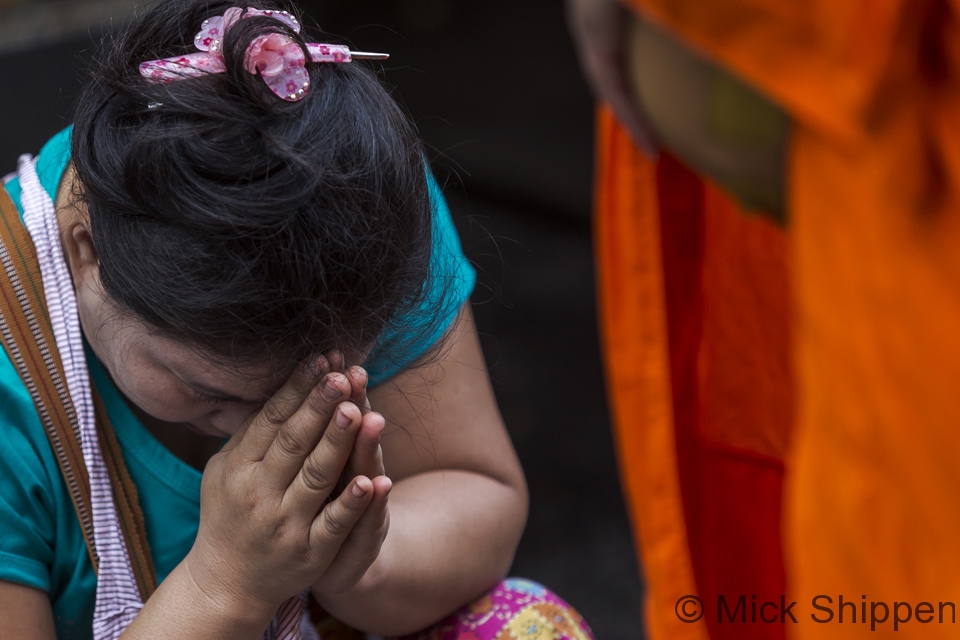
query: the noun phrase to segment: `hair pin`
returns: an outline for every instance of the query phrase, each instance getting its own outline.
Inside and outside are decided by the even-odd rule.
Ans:
[[[362,52],[356,51],[352,51],[351,55],[354,60],[386,60],[390,58],[390,54],[384,53]]]
[[[151,81],[165,83],[212,74],[225,72],[226,68],[222,52],[222,42],[230,28],[240,19],[252,17],[268,17],[280,21],[296,32],[300,32],[300,23],[290,12],[232,7],[222,15],[205,19],[193,41],[198,53],[143,62],[139,68],[141,75]],[[290,37],[280,32],[256,37],[248,46],[244,59],[244,68],[252,74],[258,73],[273,93],[286,101],[297,101],[303,98],[310,87],[310,79],[306,67],[307,59],[299,44]],[[354,60],[387,60],[390,54],[353,51],[342,45],[315,43],[306,43],[311,63],[348,63]]]

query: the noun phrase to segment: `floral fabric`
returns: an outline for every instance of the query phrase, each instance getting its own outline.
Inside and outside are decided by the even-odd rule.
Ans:
[[[429,629],[399,640],[593,640],[593,635],[588,625],[576,611],[554,593],[532,581],[513,578],[504,581],[483,597]]]

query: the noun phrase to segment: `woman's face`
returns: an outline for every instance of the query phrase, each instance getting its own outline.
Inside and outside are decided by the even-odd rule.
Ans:
[[[118,313],[108,301],[99,279],[98,259],[87,229],[86,211],[63,202],[60,196],[56,205],[62,245],[74,282],[81,325],[88,342],[121,392],[144,412],[162,421],[184,423],[208,435],[221,437],[233,434],[284,382],[283,373],[268,364],[260,366],[228,367],[212,363],[185,344],[153,334],[142,323],[126,314]],[[65,178],[72,180],[72,170]],[[61,189],[61,194],[72,191]]]
[[[146,413],[162,421],[186,424],[207,435],[223,437],[234,434],[244,422],[260,409],[266,401],[284,382],[269,366],[241,367],[226,367],[201,358],[194,350],[179,342],[153,334],[137,321],[116,313],[100,297],[93,301],[82,295],[77,298],[84,333],[94,351],[121,392]]]

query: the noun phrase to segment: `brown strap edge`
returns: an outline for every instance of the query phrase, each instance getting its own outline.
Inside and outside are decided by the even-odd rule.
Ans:
[[[5,189],[0,189],[0,262],[7,277],[0,277],[0,333],[7,355],[15,366],[33,401],[65,481],[81,527],[88,552],[96,571],[99,565],[93,541],[93,528],[89,481],[77,434],[67,433],[63,425],[77,424],[71,401],[64,402],[62,392],[67,391],[59,374],[62,369],[58,352],[44,347],[55,342],[42,294],[27,265],[38,264],[35,249],[19,217],[19,213]]]
[[[80,445],[78,420],[65,383],[62,364],[45,304],[38,260],[34,245],[9,194],[0,185],[0,264],[7,277],[0,276],[0,340],[31,396],[68,488],[94,569],[98,571],[99,564],[94,543],[90,484]],[[156,576],[136,487],[129,474],[113,429],[99,395],[93,389],[98,433],[115,497],[118,515],[141,598],[144,602],[156,590]]]

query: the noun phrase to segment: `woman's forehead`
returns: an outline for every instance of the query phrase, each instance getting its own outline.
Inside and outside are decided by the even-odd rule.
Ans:
[[[157,367],[165,369],[190,386],[221,390],[228,390],[232,394],[247,397],[259,396],[278,388],[289,374],[290,366],[267,360],[254,362],[230,362],[223,358],[210,355],[192,345],[141,329],[127,339],[130,355],[138,360],[144,360]]]

